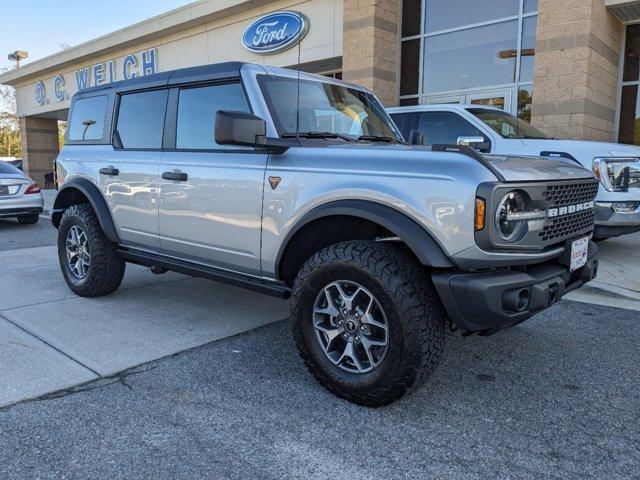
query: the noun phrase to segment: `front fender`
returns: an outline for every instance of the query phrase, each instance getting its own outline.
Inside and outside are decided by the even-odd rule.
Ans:
[[[338,200],[317,207],[303,215],[289,231],[281,245],[276,260],[277,272],[281,263],[282,257],[290,241],[301,228],[319,218],[338,215],[359,217],[376,223],[393,233],[405,242],[423,265],[438,268],[450,268],[454,266],[447,257],[442,248],[424,228],[403,213],[390,207],[375,202],[363,200]]]

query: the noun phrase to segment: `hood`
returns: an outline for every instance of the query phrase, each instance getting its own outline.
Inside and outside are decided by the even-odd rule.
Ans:
[[[595,178],[593,173],[575,162],[564,158],[535,157],[531,156],[516,156],[486,155],[483,156],[495,170],[503,176],[507,182],[532,181],[567,180],[591,178]]]
[[[537,152],[548,151],[555,151],[568,153],[575,157],[584,166],[590,169],[594,158],[599,157],[636,157],[640,158],[640,146],[605,142],[574,140],[548,140],[527,139],[521,140],[524,146],[529,150]]]
[[[392,144],[370,143],[366,144],[358,143],[341,143],[324,148],[339,149],[349,152],[350,158],[357,158],[361,151],[367,159],[388,160],[391,152],[408,161],[430,158],[449,162],[448,158],[452,155],[461,160],[475,163],[492,175],[486,164],[487,163],[508,182],[564,180],[595,178],[591,170],[585,169],[574,161],[562,158],[523,156],[482,155],[486,162],[483,162],[459,152],[440,152],[432,151],[430,147],[426,147]],[[448,174],[455,176],[456,169],[452,167]],[[394,161],[393,166],[400,167],[401,163]]]

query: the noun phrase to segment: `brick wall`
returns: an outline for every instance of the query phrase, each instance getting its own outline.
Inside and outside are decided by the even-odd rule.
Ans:
[[[21,143],[23,155],[23,167],[25,172],[43,188],[45,184],[44,177],[46,173],[53,172],[53,162],[57,156],[59,151],[58,140],[58,127],[56,119],[32,117],[20,117]]]
[[[385,106],[397,105],[398,38],[398,0],[344,0],[343,49],[343,78],[348,81],[358,83],[373,91],[381,100]]]
[[[569,138],[614,141],[616,98],[621,44],[622,24],[605,9],[604,0],[539,0],[532,110],[532,123],[551,135],[561,138]]]

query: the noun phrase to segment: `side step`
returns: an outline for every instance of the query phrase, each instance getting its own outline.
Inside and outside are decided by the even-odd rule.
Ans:
[[[240,287],[272,296],[285,299],[290,297],[291,291],[283,282],[265,279],[250,275],[195,263],[131,248],[121,247],[118,252],[122,258],[129,262],[149,267],[161,268],[196,277],[205,278]]]

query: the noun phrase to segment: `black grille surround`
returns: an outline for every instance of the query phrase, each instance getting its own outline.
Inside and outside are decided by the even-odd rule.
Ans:
[[[563,246],[567,241],[591,234],[594,228],[595,214],[595,204],[584,210],[584,204],[595,201],[600,181],[594,178],[576,180],[511,183],[488,182],[480,185],[476,194],[487,202],[487,217],[484,229],[475,233],[476,242],[483,250],[492,251],[539,253]],[[504,241],[499,233],[495,224],[495,212],[497,206],[506,193],[515,190],[524,192],[529,199],[528,209],[548,214],[549,209],[557,209],[557,215],[529,222],[529,230],[519,241],[512,243]],[[574,210],[570,214],[566,210]]]

